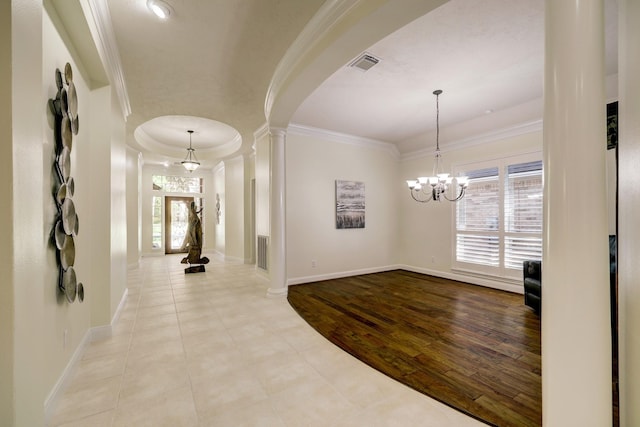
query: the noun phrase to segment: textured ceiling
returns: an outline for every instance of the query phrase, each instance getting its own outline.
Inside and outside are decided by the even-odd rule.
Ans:
[[[435,96],[431,93],[438,88],[445,92],[440,96],[441,126],[483,116],[487,110],[496,111],[540,97],[542,93],[544,42],[544,1],[518,0],[452,0],[367,49],[381,61],[367,72],[347,66],[340,69],[306,100],[293,118],[294,122],[389,142],[398,142],[431,128],[435,120]],[[348,116],[340,113],[349,110]]]
[[[440,97],[440,125],[444,127],[472,120],[485,120],[490,127],[492,115],[535,102],[541,107],[544,66],[544,0],[451,0],[370,47],[367,51],[381,61],[367,72],[346,65],[338,70],[303,103],[293,117],[293,123],[399,144],[402,152],[402,142],[435,128],[436,100],[432,92],[437,89],[445,91]],[[608,75],[617,73],[617,10],[615,1],[607,1],[607,47],[606,70]]]
[[[304,101],[292,118],[293,124],[324,129],[398,144],[401,154],[421,147],[408,141],[418,141],[435,127],[435,89],[445,90],[440,99],[441,125],[445,127],[476,121],[493,122],[492,127],[514,125],[518,121],[540,119],[543,82],[544,38],[544,0],[452,0],[373,45],[366,51],[381,59],[380,63],[366,73],[343,65]],[[243,146],[233,150],[208,150],[213,164],[216,157],[247,149],[253,141],[253,133],[265,123],[264,106],[266,93],[278,63],[304,27],[323,4],[323,0],[166,0],[174,10],[169,20],[161,21],[150,13],[144,0],[108,0],[132,111],[127,123],[128,144],[143,151],[146,161],[157,162],[182,160],[162,146],[186,147],[188,138],[177,138],[178,131],[164,133],[161,126],[152,130],[158,144],[139,144],[133,134],[140,125],[163,116],[192,116],[216,121],[230,126],[239,132]],[[616,0],[605,0],[607,21],[606,74],[615,75],[617,71],[617,11]],[[226,137],[199,138],[200,149],[230,146]],[[210,130],[201,135],[228,134]]]
[[[129,95],[132,113],[127,122],[128,143],[145,152],[145,159],[159,160],[134,141],[133,133],[138,126],[157,117],[171,115],[193,116],[215,120],[235,128],[246,142],[252,143],[253,132],[265,123],[264,102],[269,84],[277,63],[308,21],[322,4],[322,0],[167,0],[173,10],[169,20],[161,21],[148,11],[145,0],[109,0],[108,4]],[[177,144],[186,144],[182,138]]]

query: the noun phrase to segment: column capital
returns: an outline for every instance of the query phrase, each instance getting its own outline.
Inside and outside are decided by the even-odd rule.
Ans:
[[[280,138],[284,139],[285,138],[287,133],[287,129],[286,128],[276,127],[270,127],[269,130],[269,134],[270,134],[272,138]]]

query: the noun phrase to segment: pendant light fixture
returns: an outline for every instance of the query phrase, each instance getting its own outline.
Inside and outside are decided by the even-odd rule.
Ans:
[[[192,138],[193,130],[186,130],[189,134],[189,147],[186,152],[188,152],[186,158],[181,163],[187,171],[191,172],[195,171],[200,165],[196,158],[195,151],[192,147]]]
[[[432,200],[439,201],[443,199],[454,202],[460,200],[464,196],[468,183],[468,177],[464,176],[450,177],[448,173],[443,173],[441,169],[441,154],[439,146],[439,96],[444,91],[440,90],[436,90],[432,93],[436,96],[436,149],[433,170],[433,175],[430,177],[421,177],[406,181],[413,199],[418,202],[425,203]],[[449,187],[454,181],[456,190],[453,198],[447,197],[447,191]]]

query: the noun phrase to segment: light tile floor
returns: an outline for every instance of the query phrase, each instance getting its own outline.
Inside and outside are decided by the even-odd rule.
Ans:
[[[263,426],[267,427],[336,426],[430,426],[445,427],[478,426],[482,424],[381,374],[336,347],[305,323],[290,306],[285,297],[271,298],[266,297],[268,282],[256,274],[253,266],[229,263],[213,257],[205,273],[185,275],[180,255],[143,259],[139,268],[128,273],[128,298],[110,338],[89,343],[65,392],[60,398],[50,424],[55,427],[152,426]]]

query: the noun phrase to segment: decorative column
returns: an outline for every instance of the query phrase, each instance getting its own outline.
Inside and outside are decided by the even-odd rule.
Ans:
[[[610,426],[612,422],[612,360],[611,355],[608,235],[606,201],[606,106],[604,92],[604,17],[603,0],[571,1],[546,0],[545,22],[544,140],[543,145],[544,171],[544,241],[542,271],[542,389],[544,426]]]
[[[285,187],[285,151],[286,129],[270,129],[271,148],[270,153],[270,223],[269,268],[271,284],[267,292],[268,296],[279,296],[287,294],[286,273],[286,223],[285,216],[286,212]]]
[[[640,334],[638,330],[640,323],[640,265],[637,258],[640,253],[640,195],[638,182],[640,182],[640,106],[640,51],[638,47],[640,39],[640,3],[636,0],[619,0],[619,122],[619,154],[618,249],[619,333],[620,426],[640,426],[640,364]]]

